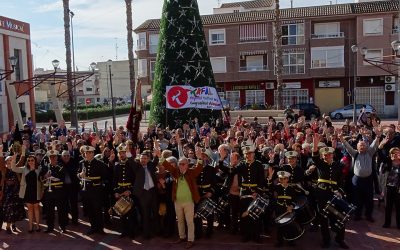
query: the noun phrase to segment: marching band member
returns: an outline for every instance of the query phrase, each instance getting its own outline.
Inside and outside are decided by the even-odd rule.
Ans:
[[[304,180],[304,171],[300,166],[298,163],[298,153],[295,151],[289,151],[285,153],[285,155],[288,163],[281,166],[280,170],[283,171],[290,173],[289,179],[289,183],[292,184],[298,184],[302,185],[302,184]]]
[[[102,183],[105,178],[106,174],[106,165],[102,162],[94,158],[94,154],[95,148],[90,146],[82,146],[84,154],[84,160],[81,161],[79,165],[78,177],[82,180],[82,197],[84,201],[85,206],[87,206],[87,211],[89,218],[90,226],[90,230],[85,234],[90,235],[94,233],[104,233],[103,228],[104,227],[103,222],[102,208],[103,196],[103,188]]]
[[[279,216],[287,212],[291,213],[295,205],[295,200],[297,193],[293,186],[289,186],[289,181],[291,174],[286,171],[278,171],[277,174],[279,181],[279,183],[273,186],[272,180],[274,172],[274,168],[268,168],[268,184],[271,188],[274,194],[275,201],[274,208],[276,216]],[[284,239],[283,238],[281,228],[277,227],[277,241],[274,247],[279,247],[283,246]],[[294,241],[289,241],[288,244],[292,246],[294,245]]]
[[[212,157],[211,152],[207,149],[202,149],[201,159],[204,163],[204,167],[200,174],[197,178],[197,185],[199,189],[199,193],[201,198],[200,202],[208,198],[214,198],[215,193],[216,177],[216,172],[215,168],[211,165],[212,163]],[[194,221],[195,223],[195,231],[196,239],[202,238],[203,229],[203,225],[201,217],[196,217]],[[210,216],[207,220],[207,226],[206,237],[210,237],[213,232],[214,217]]]
[[[47,183],[47,186],[45,190],[44,198],[47,205],[47,213],[46,220],[48,228],[44,233],[50,233],[54,231],[54,219],[55,207],[57,207],[59,225],[61,230],[61,233],[65,233],[67,222],[66,199],[66,195],[64,187],[65,175],[65,168],[59,164],[58,159],[59,152],[55,150],[51,150],[46,153],[49,158],[49,162],[46,166],[42,168],[40,174],[43,183]]]
[[[245,156],[245,161],[243,161],[237,166],[238,180],[238,184],[240,188],[240,199],[241,213],[243,214],[247,209],[252,200],[256,199],[257,195],[262,194],[264,185],[264,170],[261,162],[255,160],[255,149],[254,145],[250,145],[244,144],[242,150]],[[247,216],[242,218],[241,219],[241,231],[243,235],[242,241],[245,242],[252,240],[259,242],[261,241],[260,235],[261,227],[261,221],[255,221]]]
[[[134,175],[132,166],[133,162],[127,158],[127,148],[123,145],[117,146],[118,156],[119,162],[115,165],[113,173],[113,184],[114,196],[116,200],[120,199],[122,197],[132,198],[133,187],[134,179]],[[131,210],[120,218],[121,222],[121,233],[120,237],[130,236],[132,239],[134,236],[134,226],[135,222],[134,217],[134,208],[131,208]],[[109,160],[114,161],[115,156],[112,152]]]
[[[320,141],[320,135],[316,133],[313,137],[313,160],[315,164],[308,169],[311,172],[317,170],[318,177],[316,195],[319,212],[319,221],[321,224],[321,232],[323,240],[322,248],[329,248],[330,244],[330,238],[329,223],[333,226],[333,221],[330,221],[321,214],[328,201],[332,199],[334,195],[341,197],[343,192],[341,189],[343,185],[342,172],[342,166],[337,162],[333,161],[334,153],[334,149],[330,147],[325,147],[318,150],[317,146]],[[337,228],[335,240],[339,245],[340,248],[347,249],[350,247],[344,242],[345,232],[345,227]],[[320,157],[321,154],[322,160]]]

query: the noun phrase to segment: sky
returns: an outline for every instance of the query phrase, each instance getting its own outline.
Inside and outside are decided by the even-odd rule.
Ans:
[[[70,10],[74,12],[73,22],[75,57],[76,66],[80,70],[88,70],[90,63],[110,60],[127,60],[126,23],[125,0],[70,0]],[[34,68],[52,69],[51,61],[55,59],[59,60],[61,69],[66,69],[65,56],[63,10],[62,0],[0,0],[0,15],[29,23],[31,30],[31,39]],[[164,0],[133,0],[133,28],[137,27],[148,19],[160,18]],[[201,15],[212,14],[213,8],[217,7],[219,3],[238,2],[238,0],[198,0]],[[298,7],[330,4],[330,0],[293,0],[294,7]],[[290,0],[281,0],[281,8],[290,8]],[[354,0],[333,0],[332,3],[343,3],[354,2]],[[135,44],[137,36],[133,32]]]

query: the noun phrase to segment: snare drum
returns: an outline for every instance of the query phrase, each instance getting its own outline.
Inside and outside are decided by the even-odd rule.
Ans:
[[[222,213],[226,210],[229,205],[229,197],[226,195],[224,195],[220,197],[217,202],[216,207],[218,213]]]
[[[128,213],[131,209],[133,205],[133,200],[129,197],[122,196],[115,204],[113,208],[112,206],[112,210],[119,216],[123,216]]]
[[[303,235],[305,231],[303,227],[298,223],[296,222],[295,217],[295,213],[291,212],[293,213],[285,213],[275,219],[275,223],[277,224],[280,229],[282,233],[283,239],[287,241],[291,241],[295,240],[299,238]]]
[[[195,217],[199,217],[205,220],[207,220],[211,215],[212,217],[216,209],[217,205],[211,198],[207,198],[200,203],[195,215],[197,216]]]
[[[341,198],[335,195],[330,202],[329,200],[322,212],[323,216],[327,218],[335,220],[335,221],[334,225],[339,228],[343,228],[356,208],[357,207],[352,204],[347,202]]]
[[[256,199],[251,202],[247,210],[247,214],[253,219],[257,221],[260,217],[265,211],[269,204],[269,199],[265,198],[261,197],[263,196],[258,195]]]
[[[299,224],[304,225],[306,225],[312,222],[316,216],[316,214],[315,210],[310,207],[306,196],[301,196],[296,199],[296,205],[294,208],[294,209],[296,216],[296,220]]]

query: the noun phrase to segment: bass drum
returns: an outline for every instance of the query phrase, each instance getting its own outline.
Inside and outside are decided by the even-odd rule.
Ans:
[[[303,235],[305,231],[303,227],[298,223],[296,222],[295,217],[296,217],[294,212],[290,213],[286,213],[280,216],[275,219],[275,222],[279,228],[280,228],[282,233],[283,239],[287,241],[291,241],[295,240],[299,238]]]
[[[296,205],[294,208],[294,209],[296,216],[296,220],[299,224],[304,225],[306,225],[310,223],[315,219],[316,215],[316,214],[315,210],[311,208],[308,202],[307,197],[303,196],[301,196],[296,199]]]

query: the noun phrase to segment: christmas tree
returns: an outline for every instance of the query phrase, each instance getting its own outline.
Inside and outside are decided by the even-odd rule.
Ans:
[[[168,126],[171,128],[180,127],[185,123],[197,117],[201,125],[204,122],[214,123],[216,119],[222,118],[222,113],[220,109],[206,108],[195,105],[188,108],[172,109],[168,108],[166,103],[168,98],[166,90],[178,85],[183,86],[185,88],[174,87],[174,89],[179,89],[173,97],[179,104],[189,97],[182,95],[183,100],[177,99],[188,87],[199,88],[204,86],[208,94],[208,87],[216,93],[215,86],[215,81],[209,56],[208,49],[199,12],[198,5],[196,0],[165,0],[161,19],[159,43],[152,92],[153,97],[151,107],[150,123],[163,125],[164,127]]]

